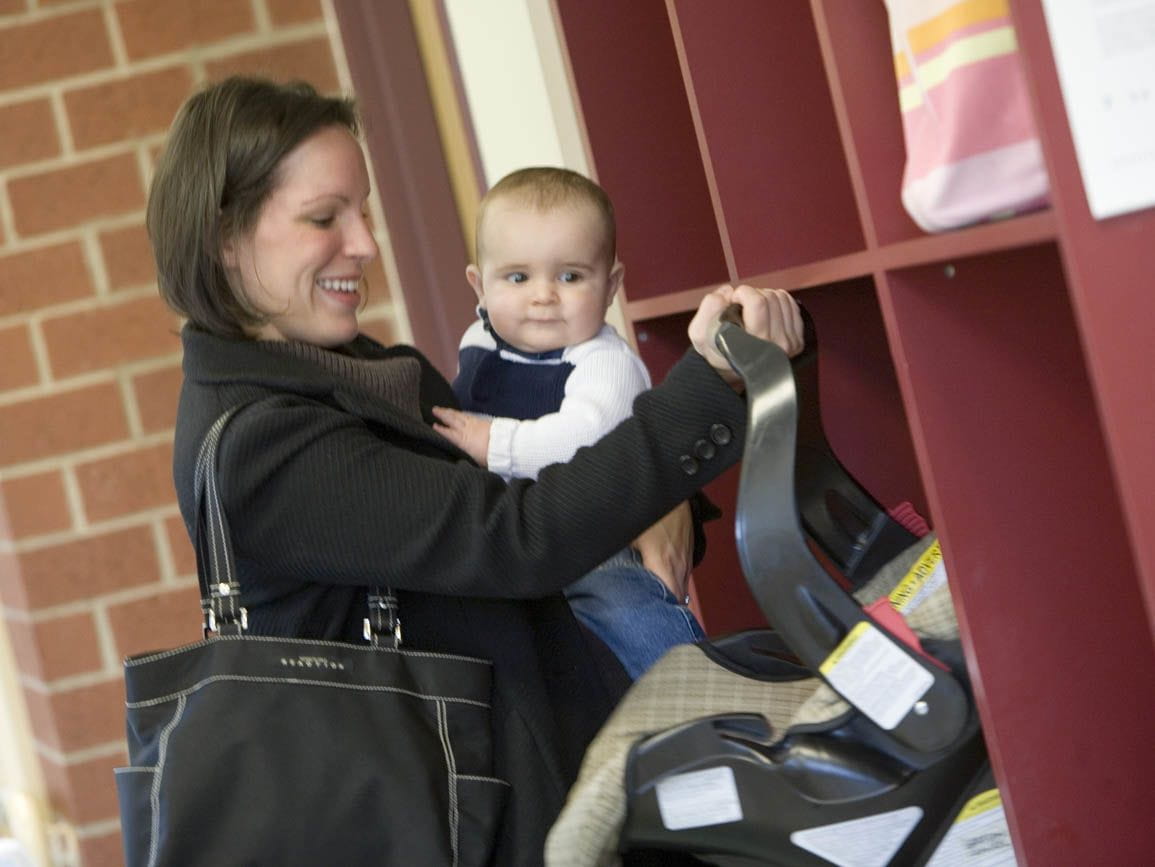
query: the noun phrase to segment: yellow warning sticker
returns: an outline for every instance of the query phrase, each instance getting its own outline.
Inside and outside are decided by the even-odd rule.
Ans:
[[[970,799],[956,818],[956,823],[961,822],[994,809],[1002,807],[1001,796],[997,788],[991,788]]]
[[[830,686],[885,730],[891,730],[904,718],[933,683],[933,675],[907,654],[903,647],[868,621],[859,621],[818,667]]]
[[[936,540],[921,556],[889,595],[890,602],[897,611],[907,614],[912,612],[936,589],[947,579],[940,543]]]
[[[850,651],[858,640],[871,628],[869,622],[861,621],[853,627],[839,644],[820,665],[820,672],[828,676],[838,664]]]

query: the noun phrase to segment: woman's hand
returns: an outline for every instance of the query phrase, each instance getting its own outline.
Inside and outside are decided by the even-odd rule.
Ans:
[[[731,304],[741,305],[743,326],[752,335],[776,344],[792,357],[801,352],[804,345],[803,320],[796,301],[785,289],[759,289],[745,285],[738,286],[722,285],[705,296],[688,327],[689,337],[694,347],[717,371],[725,380],[738,390],[743,386],[741,380],[711,341],[712,325],[720,314]]]
[[[687,594],[691,575],[694,546],[694,526],[691,508],[688,502],[683,502],[659,521],[646,530],[634,541],[633,546],[639,553],[646,568],[658,577],[682,604]]]

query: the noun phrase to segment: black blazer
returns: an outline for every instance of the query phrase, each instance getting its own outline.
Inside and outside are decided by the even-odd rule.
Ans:
[[[546,468],[536,480],[506,481],[482,469],[430,427],[433,405],[457,406],[450,385],[411,347],[386,348],[362,336],[349,349],[364,358],[413,357],[421,364],[421,421],[407,415],[364,386],[315,362],[255,342],[222,339],[188,325],[184,330],[184,375],[175,436],[174,478],[185,526],[194,526],[194,462],[202,438],[215,419],[229,407],[276,394],[285,399],[244,412],[231,423],[219,449],[220,487],[231,529],[251,633],[360,642],[368,586],[385,584],[399,591],[405,646],[483,657],[494,661],[495,775],[512,783],[496,865],[540,865],[544,838],[576,776],[582,753],[628,683],[615,659],[574,620],[559,590],[625,546],[643,530],[738,459],[745,430],[745,402],[692,350],[675,366],[663,384],[637,398],[634,416],[567,463]]]

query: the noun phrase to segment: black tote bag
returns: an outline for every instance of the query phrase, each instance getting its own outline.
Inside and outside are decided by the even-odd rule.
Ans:
[[[129,766],[115,770],[127,867],[150,865],[385,865],[470,867],[489,863],[508,786],[493,776],[490,719],[491,663],[477,658],[402,650],[396,599],[390,592],[370,593],[365,645],[248,635],[225,517],[217,489],[216,456],[220,436],[236,409],[221,415],[205,438],[197,462],[197,558],[207,639],[176,649],[129,657],[125,662]]]

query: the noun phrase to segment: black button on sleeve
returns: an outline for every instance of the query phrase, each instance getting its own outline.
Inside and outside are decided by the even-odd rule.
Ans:
[[[695,475],[699,469],[699,462],[693,457],[689,455],[684,455],[679,458],[680,466],[687,475]]]
[[[716,423],[710,427],[710,438],[715,444],[724,446],[730,443],[732,439],[732,432],[725,424]]]
[[[714,457],[716,453],[716,447],[711,441],[704,439],[699,439],[694,446],[693,452],[696,457],[703,460],[708,460]]]

